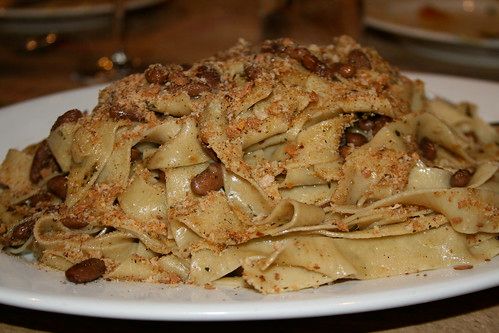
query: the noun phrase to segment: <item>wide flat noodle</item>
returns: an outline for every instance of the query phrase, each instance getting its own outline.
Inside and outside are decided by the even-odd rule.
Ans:
[[[47,139],[48,144],[52,153],[57,161],[58,164],[64,172],[68,172],[70,169],[72,161],[71,152],[71,147],[73,143],[74,134],[78,127],[77,123],[70,122],[68,123],[63,123],[50,133]]]
[[[482,190],[466,188],[454,188],[446,190],[430,190],[408,191],[379,201],[368,208],[373,208],[390,205],[397,203],[412,204],[428,207],[446,216],[456,231],[468,234],[480,232],[486,232],[495,233],[499,232],[499,221],[498,208],[499,204],[497,195],[493,192]]]
[[[116,131],[120,124],[116,122],[102,122],[96,124],[92,128],[80,127],[75,134],[75,139],[71,148],[71,152],[74,165],[69,174],[68,179],[68,191],[66,201],[67,206],[73,205],[84,196],[94,183],[105,166],[108,159],[111,155],[113,148]]]
[[[279,233],[288,229],[299,227],[315,225],[321,224],[325,217],[324,211],[320,208],[313,205],[309,205],[293,200],[282,200],[274,209],[270,215],[259,223],[258,224],[265,227],[264,233],[270,235]]]
[[[307,230],[311,233],[318,234],[328,237],[350,239],[372,239],[390,236],[399,236],[436,228],[448,223],[448,220],[442,215],[429,215],[427,216],[412,217],[409,219],[406,218],[402,220],[392,219],[393,220],[383,219],[382,222],[388,224],[380,226],[377,222],[371,224],[374,227],[355,231],[345,232],[326,230],[330,228],[325,228],[317,230]]]
[[[127,215],[137,220],[143,221],[160,220],[166,218],[167,212],[166,194],[164,186],[152,177],[149,171],[143,170],[142,172],[138,172],[135,177],[124,192],[120,195],[119,200],[120,206]]]
[[[208,249],[204,249],[194,252],[192,255],[189,279],[191,282],[202,285],[219,279],[241,266],[246,258],[263,258],[271,255],[277,248],[282,246],[282,242],[276,241],[268,240],[259,240],[251,241],[242,245],[231,246],[222,251],[215,251]]]
[[[188,202],[183,205],[178,205],[170,209],[170,216],[175,220],[184,224],[200,236],[212,242],[226,244],[238,244],[255,237],[256,230],[247,229],[247,225],[243,224],[232,210],[225,196],[219,192],[212,192],[203,198]]]
[[[34,191],[34,187],[29,178],[30,171],[33,158],[34,157],[24,152],[13,149],[10,149],[7,154],[0,168],[0,183],[8,187],[12,191],[12,195],[16,197],[21,197]]]
[[[335,240],[335,245],[340,249],[342,254],[355,268],[357,272],[354,278],[363,279],[369,279],[416,272],[454,265],[465,264],[474,264],[478,261],[470,252],[466,244],[465,236],[457,232],[450,226],[444,225],[439,228],[400,237],[387,237],[376,239],[357,240],[339,239]]]
[[[161,169],[199,164],[211,160],[202,148],[197,138],[198,134],[198,130],[194,119],[190,118],[186,118],[182,128],[171,140],[164,143],[153,156],[152,155],[148,162],[147,167],[151,169]]]

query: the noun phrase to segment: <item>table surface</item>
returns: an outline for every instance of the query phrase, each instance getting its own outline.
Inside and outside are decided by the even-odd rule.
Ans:
[[[444,300],[400,308],[356,314],[316,318],[273,321],[190,323],[181,323],[93,318],[36,311],[0,305],[0,332],[129,332],[211,330],[225,329],[245,332],[271,329],[278,332],[320,332],[332,330],[345,331],[424,332],[432,331],[449,332],[499,332],[499,287],[491,289]],[[233,44],[239,36],[254,42],[262,39],[258,1],[237,1],[229,2],[200,0],[194,3],[170,0],[158,6],[127,13],[126,49],[139,69],[150,63],[167,62],[188,63],[210,55]],[[116,45],[111,39],[109,17],[99,17],[85,23],[93,27],[85,31],[58,33],[58,40],[53,46],[30,52],[23,49],[27,38],[34,37],[35,33],[12,33],[10,29],[16,22],[0,21],[0,107],[32,98],[73,88],[81,87],[88,83],[77,79],[76,73],[89,67],[98,56],[111,54]],[[499,68],[482,68],[475,64],[458,65],[416,54],[408,42],[388,34],[367,30],[359,37],[363,44],[375,47],[389,61],[403,70],[439,73],[499,81]],[[314,35],[314,43],[318,39],[330,37]]]

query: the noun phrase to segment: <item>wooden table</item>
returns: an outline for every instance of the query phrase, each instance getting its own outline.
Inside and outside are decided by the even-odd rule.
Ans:
[[[227,330],[241,332],[269,331],[286,332],[368,331],[413,332],[499,332],[499,287],[480,292],[430,303],[394,309],[357,314],[294,320],[217,323],[180,323],[92,318],[35,311],[0,305],[0,332],[135,332],[161,332]],[[258,1],[234,1],[230,2],[201,0],[184,2],[171,0],[159,6],[129,13],[127,20],[126,44],[128,53],[137,64],[144,65],[155,62],[170,62],[187,63],[210,55],[235,43],[238,37],[243,37],[251,41],[258,41],[263,37]],[[58,34],[59,41],[52,46],[42,50],[31,52],[21,49],[29,34],[0,33],[0,107],[46,94],[83,86],[83,82],[75,79],[75,72],[82,68],[88,68],[90,61],[101,55],[111,55],[114,45],[107,29],[94,28],[84,32]],[[443,73],[499,81],[499,69],[479,68],[472,66],[459,66],[418,56],[393,36],[367,30],[361,37],[364,44],[376,47],[383,56],[403,70]],[[108,18],[98,21],[105,28],[111,26]],[[314,35],[318,39],[331,37]]]

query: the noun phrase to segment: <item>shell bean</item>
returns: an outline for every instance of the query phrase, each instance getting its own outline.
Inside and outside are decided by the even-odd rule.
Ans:
[[[103,260],[95,258],[90,258],[85,260],[74,265],[65,271],[65,275],[68,281],[72,282],[77,284],[90,282],[95,280],[103,276],[106,270],[106,266]]]
[[[221,189],[223,186],[223,176],[222,165],[219,163],[211,163],[204,171],[194,177],[191,181],[191,189],[195,194],[203,196],[207,194],[211,191],[215,191]]]

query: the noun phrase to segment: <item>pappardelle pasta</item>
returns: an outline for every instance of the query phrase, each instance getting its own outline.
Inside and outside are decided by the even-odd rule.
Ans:
[[[45,140],[21,150],[9,150],[0,168],[0,221],[1,249],[10,254],[33,253],[39,264],[64,271],[69,282],[82,283],[102,279],[213,286],[227,281],[268,294],[321,286],[342,279],[372,279],[445,267],[470,268],[499,254],[499,222],[498,133],[478,116],[475,107],[469,103],[455,104],[441,98],[426,98],[423,82],[404,77],[373,50],[363,47],[344,35],[327,46],[302,46],[289,39],[267,41],[257,48],[242,40],[232,48],[189,67],[153,64],[144,73],[131,75],[101,90],[98,103],[91,113],[71,109],[57,119]]]

